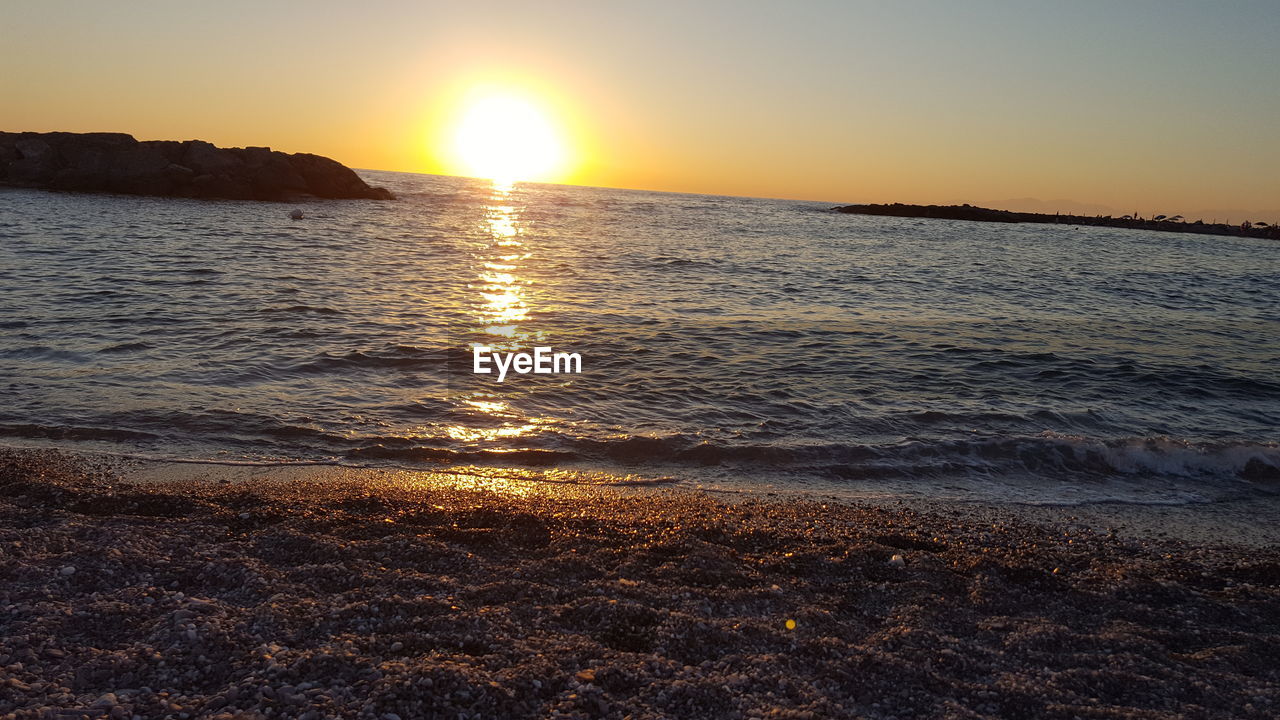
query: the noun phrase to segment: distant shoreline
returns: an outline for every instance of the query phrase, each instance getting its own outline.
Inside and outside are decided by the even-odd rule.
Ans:
[[[968,205],[920,205],[893,203],[889,204],[858,204],[834,207],[835,212],[863,215],[1010,223],[1034,223],[1113,227],[1132,229],[1271,239],[1280,239],[1280,227],[1273,225],[1244,223],[1235,226],[1224,223],[1186,222],[1178,216],[1168,217],[1161,215],[1146,219],[1132,216],[1115,217],[1098,215],[1094,216],[1021,212],[991,209]]]

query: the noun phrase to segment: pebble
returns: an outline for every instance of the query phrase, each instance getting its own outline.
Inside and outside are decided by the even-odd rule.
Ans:
[[[63,576],[70,576],[74,574],[77,570],[75,566],[71,565],[68,565],[61,568],[60,573]]]
[[[634,499],[623,503],[525,496],[513,501],[416,488],[397,502],[411,521],[387,539],[384,504],[335,508],[323,495],[278,499],[279,519],[250,529],[229,529],[224,521],[237,512],[213,490],[200,501],[216,506],[173,521],[128,516],[128,530],[113,517],[50,511],[50,525],[32,528],[3,525],[4,497],[0,493],[0,549],[20,533],[32,556],[2,557],[12,571],[0,590],[0,720],[54,716],[61,707],[94,718],[171,717],[411,720],[421,717],[723,717],[727,718],[938,717],[956,713],[956,697],[971,698],[966,710],[996,716],[1009,693],[1071,708],[1089,697],[1050,679],[1088,678],[1091,693],[1129,717],[1196,712],[1206,717],[1271,717],[1271,683],[1231,667],[1265,667],[1265,610],[1280,598],[1273,574],[1280,552],[1259,549],[1230,573],[1226,548],[1199,559],[1178,548],[1168,557],[1111,543],[1041,553],[1051,536],[1030,526],[1009,540],[1015,552],[982,554],[968,525],[877,510],[851,510],[828,529],[785,503],[755,506],[752,514],[705,500]],[[1199,685],[1200,668],[1148,659],[1138,650],[1168,639],[1227,650],[1209,681]],[[115,579],[95,584],[94,593],[69,593],[59,563],[87,561],[91,580],[105,574],[104,542],[128,548]],[[551,545],[530,553],[503,535],[508,521],[531,517],[557,528]],[[1173,596],[1199,621],[1193,631],[1168,630],[1144,603]],[[888,633],[877,641],[849,640],[839,628],[854,617],[886,619]],[[883,559],[885,522],[907,536],[946,537],[946,547],[924,548],[890,541],[892,558]],[[856,681],[846,682],[813,667],[823,657],[857,657]],[[1122,679],[1159,672],[1167,696],[1132,696]],[[961,677],[979,669],[1002,674],[1014,684],[978,693]],[[1032,581],[1057,566],[1080,585],[1081,593],[1063,593]],[[1255,588],[1196,594],[1185,578],[1214,580],[1214,587],[1255,580]],[[1135,572],[1118,580],[1076,571],[1098,561]],[[1072,652],[1099,646],[1118,648],[1112,657]],[[90,672],[70,672],[55,645]],[[1095,626],[1072,628],[1071,619],[1098,614]],[[913,552],[911,583],[904,572],[906,550]],[[492,532],[454,533],[473,524]],[[1016,609],[1033,602],[1034,617]],[[1004,537],[986,543],[1000,552]]]

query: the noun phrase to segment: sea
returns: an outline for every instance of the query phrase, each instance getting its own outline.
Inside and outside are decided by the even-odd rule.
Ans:
[[[326,464],[485,473],[534,482],[676,487],[715,493],[857,498],[894,496],[1064,505],[1095,503],[1186,504],[1273,495],[1280,490],[1280,244],[1268,240],[1059,225],[999,224],[838,214],[829,203],[651,192],[362,171],[367,182],[392,189],[398,199],[275,203],[190,200],[0,189],[0,446],[48,446],[145,458],[255,465]],[[581,357],[581,373],[474,373],[476,347],[511,353],[544,347]]]

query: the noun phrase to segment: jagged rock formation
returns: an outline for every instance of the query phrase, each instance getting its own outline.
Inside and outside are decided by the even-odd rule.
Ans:
[[[205,141],[138,141],[125,133],[20,133],[0,132],[0,184],[58,190],[202,198],[281,201],[307,197],[392,199],[390,191],[369,186],[350,169],[329,158],[305,153],[288,154],[263,147],[219,148]]]

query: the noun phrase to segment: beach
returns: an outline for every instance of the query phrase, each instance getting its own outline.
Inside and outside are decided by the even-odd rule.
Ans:
[[[1280,720],[1280,142],[1280,74],[1271,71],[1280,3],[1179,3],[1176,8],[1064,3],[553,3],[155,3],[139,6],[47,0],[4,13],[14,41],[1,43],[0,220],[0,720]]]
[[[1066,508],[1000,512],[899,503],[853,504],[512,480],[502,475],[311,467],[268,473],[256,468],[141,463],[45,450],[8,450],[0,459],[0,718],[492,718],[501,717],[698,718],[1270,718],[1280,707],[1280,548],[1264,535],[1141,521],[1142,507],[1083,517]]]

